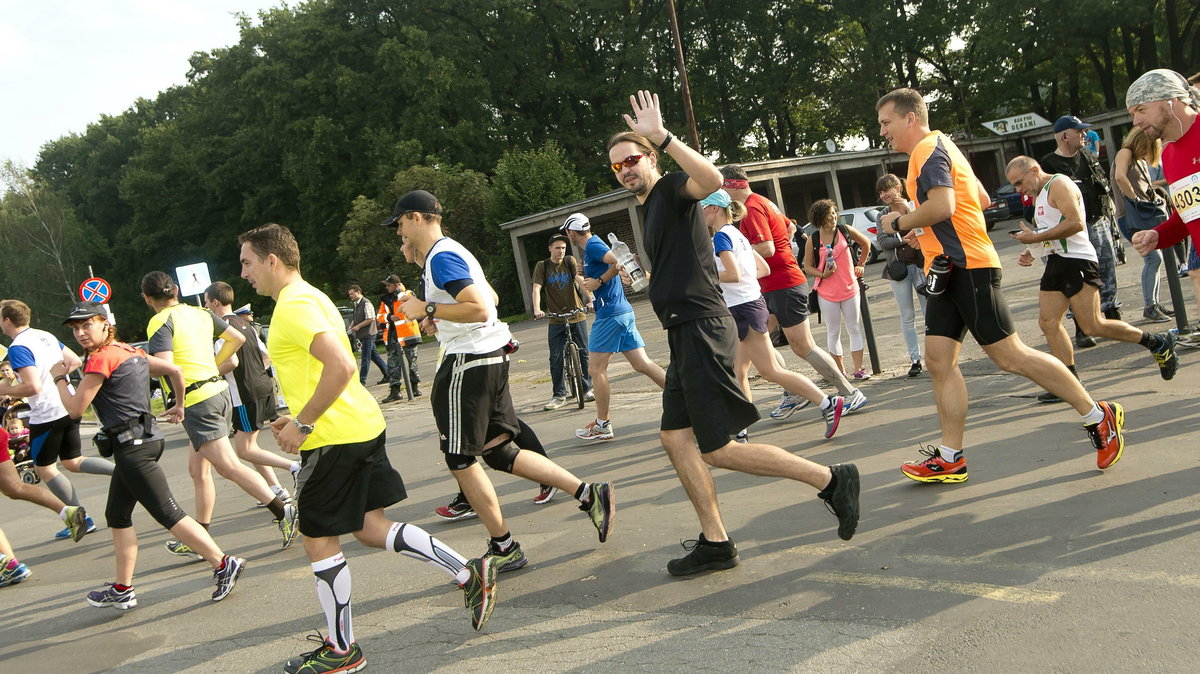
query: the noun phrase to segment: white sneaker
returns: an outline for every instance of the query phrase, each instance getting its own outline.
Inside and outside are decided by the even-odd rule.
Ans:
[[[575,432],[575,436],[580,439],[591,440],[610,440],[614,438],[614,430],[611,422],[602,425],[598,420],[594,420],[582,429],[579,429]]]
[[[784,394],[775,410],[770,413],[771,418],[777,420],[783,420],[788,418],[795,412],[803,409],[812,403],[801,396]]]
[[[566,401],[565,396],[555,396],[542,408],[547,411],[559,409],[565,405]]]
[[[584,402],[595,402],[595,397],[594,393],[592,390],[588,390],[584,396]]]
[[[859,389],[855,389],[853,393],[850,396],[846,397],[844,415],[852,413],[861,408],[867,404],[867,398]]]

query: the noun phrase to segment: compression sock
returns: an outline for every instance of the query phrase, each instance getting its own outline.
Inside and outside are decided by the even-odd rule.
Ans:
[[[311,564],[316,580],[317,595],[327,619],[328,641],[335,651],[345,654],[354,642],[351,620],[351,575],[343,554],[338,554]]]
[[[60,473],[53,478],[45,482],[48,489],[57,497],[67,505],[76,506],[82,505],[78,500],[76,492],[70,480],[64,475]]]
[[[546,452],[543,445],[532,428],[527,425],[523,420],[518,419],[519,432],[513,437],[512,441],[518,448],[532,451],[543,456],[547,456]]]
[[[958,460],[962,455],[962,450],[956,450],[943,445],[941,445],[938,450],[939,455],[944,461],[952,463]]]
[[[265,506],[272,514],[276,520],[282,520],[285,515],[283,502],[280,496],[277,494],[273,496],[271,501],[265,504]]]
[[[385,542],[386,547],[396,552],[420,561],[425,561],[454,577],[459,584],[465,582],[469,575],[459,578],[465,570],[466,559],[416,525],[404,523],[393,523],[387,535]]]
[[[79,472],[90,474],[112,476],[115,466],[112,462],[103,459],[92,457],[86,457],[80,462]]]
[[[840,394],[844,396],[852,395],[854,389],[828,352],[814,346],[804,358],[820,375],[835,386]]]

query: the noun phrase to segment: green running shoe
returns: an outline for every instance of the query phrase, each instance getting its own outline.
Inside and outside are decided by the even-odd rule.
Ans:
[[[581,503],[580,509],[587,513],[598,530],[600,543],[604,543],[611,532],[615,516],[615,488],[612,482],[591,484],[589,488],[590,498],[586,505]]]
[[[165,545],[167,551],[174,555],[200,560],[204,558],[198,553],[197,553],[187,545],[180,541],[168,541]]]
[[[492,564],[496,567],[497,573],[502,573],[516,570],[521,568],[527,564],[529,560],[524,553],[519,543],[515,541],[507,552],[501,552],[497,550],[489,544],[489,551],[483,556],[492,558]]]
[[[284,518],[275,521],[283,538],[282,550],[290,547],[296,538],[298,533],[298,510],[296,506],[292,504],[284,505]]]
[[[351,644],[346,653],[337,653],[329,643],[319,634],[307,636],[310,641],[318,641],[322,644],[318,649],[302,654],[287,661],[283,670],[286,674],[312,674],[338,672],[356,672],[365,668],[366,663],[362,651],[356,642]]]
[[[496,570],[494,558],[489,556],[468,560],[466,567],[470,572],[470,577],[461,587],[464,591],[466,607],[472,610],[472,626],[476,631],[480,631],[489,618],[494,607],[495,595],[495,580]]]

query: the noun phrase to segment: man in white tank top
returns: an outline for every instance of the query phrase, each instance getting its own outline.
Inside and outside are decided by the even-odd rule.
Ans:
[[[1062,174],[1047,174],[1036,161],[1025,155],[1011,160],[1006,169],[1006,176],[1015,189],[1035,201],[1034,230],[1022,222],[1021,229],[1010,232],[1011,237],[1028,246],[1018,258],[1018,264],[1030,267],[1038,256],[1046,263],[1039,292],[1039,325],[1053,354],[1075,374],[1072,343],[1062,323],[1069,307],[1086,334],[1141,345],[1151,351],[1163,379],[1169,380],[1174,376],[1178,363],[1174,348],[1175,336],[1166,332],[1155,335],[1144,332],[1120,320],[1107,319],[1101,316],[1099,295],[1101,283],[1097,254],[1087,235],[1082,195],[1072,180]],[[1040,402],[1062,402],[1059,398],[1048,392],[1038,397]]]

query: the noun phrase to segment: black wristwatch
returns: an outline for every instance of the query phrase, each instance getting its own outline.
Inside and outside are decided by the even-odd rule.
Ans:
[[[425,307],[425,313],[428,318],[433,318],[437,308],[437,304],[432,302],[428,302]]]
[[[892,228],[894,233],[898,234],[902,231],[899,226],[899,221],[903,215],[900,215],[892,221]]]
[[[304,435],[310,435],[316,430],[314,425],[305,424],[297,418],[293,418],[292,421],[293,425]]]

